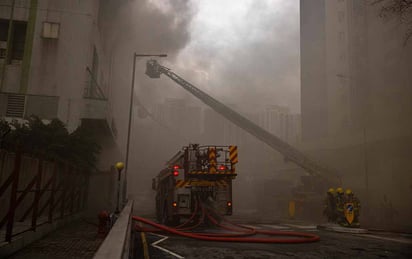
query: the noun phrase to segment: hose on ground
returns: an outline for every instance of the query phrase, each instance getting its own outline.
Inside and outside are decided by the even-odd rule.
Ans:
[[[203,234],[191,233],[182,231],[162,225],[138,216],[133,216],[132,219],[138,221],[156,228],[173,234],[205,241],[237,242],[250,243],[281,243],[285,244],[300,243],[306,243],[319,241],[319,236],[313,234],[297,232],[271,231],[262,231],[256,230],[257,233],[266,235],[271,236],[283,236],[292,237],[294,238],[256,237],[227,237],[211,236],[207,234]]]
[[[137,231],[148,232],[166,232],[190,238],[207,241],[235,242],[252,243],[276,243],[291,244],[315,242],[320,240],[319,236],[308,233],[285,231],[259,230],[254,228],[234,223],[220,216],[214,208],[205,204],[198,199],[196,199],[195,209],[188,220],[174,228],[162,225],[141,217],[135,216],[132,217],[133,220],[149,225],[155,228],[144,228],[136,224],[135,228]],[[206,217],[210,223],[220,228],[230,231],[230,233],[216,233],[194,232],[187,232],[195,229],[205,222]],[[201,214],[198,220],[194,225],[183,228],[193,220],[198,213],[200,206]],[[258,234],[267,236],[265,237],[251,237]],[[220,221],[216,219],[213,215],[219,217]],[[226,223],[226,225],[222,224],[222,221]]]

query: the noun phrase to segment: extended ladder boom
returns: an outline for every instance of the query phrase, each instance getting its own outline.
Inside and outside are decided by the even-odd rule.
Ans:
[[[311,175],[329,178],[337,175],[338,174],[320,165],[307,157],[302,153],[284,141],[262,128],[243,116],[215,99],[188,82],[167,68],[161,65],[155,60],[148,60],[146,74],[150,77],[155,78],[159,78],[160,74],[164,74],[188,91],[214,110],[236,125],[254,136],[280,153],[288,159],[304,169]]]

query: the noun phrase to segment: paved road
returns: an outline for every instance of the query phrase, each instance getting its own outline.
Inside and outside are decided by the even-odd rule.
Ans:
[[[270,229],[290,231],[304,231],[315,233],[320,236],[321,241],[315,243],[303,244],[272,244],[238,243],[208,242],[174,236],[166,239],[156,244],[160,249],[152,246],[153,242],[158,241],[163,238],[156,235],[150,234],[146,235],[149,251],[150,259],[163,258],[196,258],[233,259],[243,258],[247,259],[270,258],[412,258],[412,237],[408,235],[404,235],[388,233],[370,233],[362,235],[347,234],[315,229],[315,225],[300,225],[268,224],[264,225],[260,224],[247,224],[254,226],[259,229]],[[140,235],[136,235],[137,248],[141,248],[141,240]],[[137,258],[144,258],[141,253]]]
[[[97,236],[97,226],[87,221],[79,220],[73,222],[66,226],[52,233],[24,248],[9,258],[15,259],[29,259],[33,258],[40,259],[46,258],[49,259],[64,259],[77,258],[81,259],[92,258],[95,253],[102,242],[104,238]]]

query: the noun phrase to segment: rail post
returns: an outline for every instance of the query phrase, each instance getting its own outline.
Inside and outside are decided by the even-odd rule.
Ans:
[[[55,193],[56,185],[56,180],[60,164],[56,161],[55,160],[54,167],[52,178],[52,183],[50,195],[50,205],[49,209],[48,218],[49,223],[52,223],[53,221],[54,202]]]
[[[36,178],[36,187],[34,201],[33,205],[32,222],[32,228],[34,231],[36,230],[38,209],[39,202],[40,198],[41,188],[41,184],[43,168],[43,164],[44,162],[43,157],[42,155],[38,161],[38,168]]]
[[[75,179],[77,172],[77,170],[76,169],[71,172],[72,174],[70,178],[71,178],[70,183],[70,190],[69,195],[70,199],[69,210],[69,215],[72,215],[73,211],[74,197],[74,191]]]
[[[61,206],[60,217],[63,218],[64,216],[66,203],[65,202],[66,197],[67,183],[63,183],[62,188],[62,196]],[[65,170],[65,175],[63,177],[67,179],[69,179],[70,172],[72,169],[67,163]]]
[[[21,164],[22,151],[20,147],[18,147],[16,154],[13,172],[12,171],[13,176],[13,180],[10,198],[10,201],[8,215],[8,219],[6,231],[6,239],[5,237],[6,242],[11,242],[13,229],[15,212],[17,204],[17,193],[19,181],[20,168]]]

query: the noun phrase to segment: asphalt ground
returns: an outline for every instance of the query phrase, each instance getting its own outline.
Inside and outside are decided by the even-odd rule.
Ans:
[[[318,230],[308,227],[307,232],[319,235],[321,239],[319,242],[303,244],[271,244],[249,243],[240,243],[218,242],[203,241],[175,236],[171,236],[164,238],[158,235],[148,233],[145,235],[147,252],[147,258],[194,258],[233,259],[242,258],[246,259],[271,258],[412,258],[412,237],[409,235],[405,235],[393,233],[379,233],[357,234],[340,233],[322,230]],[[135,258],[145,258],[140,232],[136,237],[135,241],[137,254]],[[286,231],[306,231],[299,228],[287,227]],[[259,229],[271,229],[269,224],[264,226],[256,224]],[[154,246],[151,244],[162,239],[165,239]],[[277,229],[276,225],[271,226]],[[278,228],[283,228],[282,224]]]

